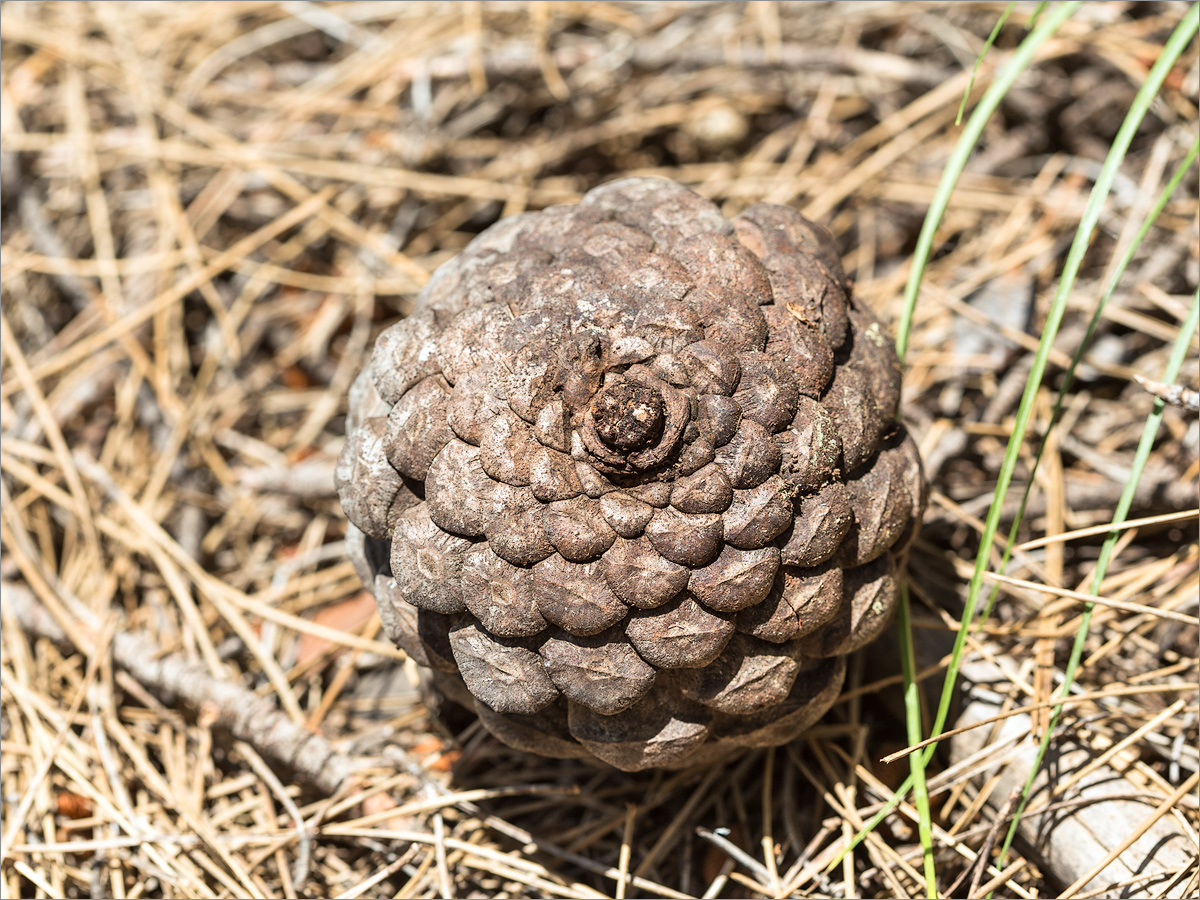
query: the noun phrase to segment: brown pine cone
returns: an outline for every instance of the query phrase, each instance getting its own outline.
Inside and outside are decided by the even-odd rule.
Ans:
[[[597,188],[577,204],[509,218],[491,227],[433,275],[411,316],[383,332],[353,390],[337,481],[359,569],[377,597],[384,627],[445,695],[475,709],[488,729],[512,746],[551,757],[596,757],[624,770],[690,765],[791,740],[822,715],[839,693],[846,654],[874,638],[887,623],[897,597],[897,569],[923,512],[926,489],[916,448],[896,418],[901,372],[891,340],[868,309],[853,298],[830,235],[789,208],[761,203],[728,221],[711,202],[667,180],[629,177]]]

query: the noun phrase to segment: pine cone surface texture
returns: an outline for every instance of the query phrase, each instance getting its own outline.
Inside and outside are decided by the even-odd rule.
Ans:
[[[897,596],[898,567],[923,513],[926,487],[914,442],[895,421],[901,372],[891,340],[869,310],[853,298],[830,235],[789,208],[761,203],[728,220],[712,203],[667,180],[628,177],[590,191],[579,204],[503,219],[434,273],[411,316],[381,333],[369,364],[354,385],[337,485],[351,528],[352,556],[378,601],[384,627],[445,695],[476,710],[486,727],[510,746],[548,756],[597,758],[625,770],[703,764],[740,749],[786,743],[819,718],[839,694],[847,654],[873,639],[888,622]]]

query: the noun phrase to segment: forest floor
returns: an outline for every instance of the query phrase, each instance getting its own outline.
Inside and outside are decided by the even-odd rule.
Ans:
[[[500,745],[475,723],[454,734],[421,703],[414,666],[381,637],[374,605],[344,555],[345,520],[331,485],[349,386],[381,329],[405,313],[430,273],[499,217],[569,201],[618,174],[662,174],[735,212],[757,201],[790,204],[833,231],[858,295],[895,324],[920,224],[960,132],[955,115],[1003,3],[281,2],[5,3],[0,21],[3,355],[0,370],[3,619],[0,694],[0,889],[5,897],[918,897],[926,890],[912,797],[834,867],[830,865],[909,774],[908,761],[880,762],[907,745],[897,640],[889,638],[853,658],[843,698],[805,738],[718,768],[634,774],[527,756]],[[1192,166],[1133,259],[1091,341],[1037,473],[992,613],[967,639],[967,662],[1003,672],[987,694],[1001,710],[1033,706],[1007,755],[964,756],[945,741],[929,763],[936,885],[943,896],[1195,896],[1197,885],[1197,415],[1169,406],[1099,592],[1076,683],[1051,743],[1101,755],[1145,818],[1179,836],[1185,863],[1122,885],[1072,885],[1048,847],[1023,837],[998,859],[1014,804],[998,773],[1047,728],[1047,701],[1061,682],[1087,589],[1154,399],[1134,378],[1160,379],[1200,278],[1196,166]],[[928,728],[1013,421],[1067,250],[1124,113],[1187,4],[1085,3],[1047,44],[995,113],[950,202],[912,321],[902,404],[932,482],[929,512],[908,564]],[[1111,270],[1197,135],[1197,53],[1194,39],[1133,139],[1071,295],[1000,524],[1006,536],[1063,378]],[[1029,30],[1036,4],[1019,3],[979,67],[968,112]],[[277,772],[280,743],[318,734],[319,762]],[[1084,782],[1060,784],[1056,810],[1089,804]],[[1197,388],[1195,335],[1181,380]]]

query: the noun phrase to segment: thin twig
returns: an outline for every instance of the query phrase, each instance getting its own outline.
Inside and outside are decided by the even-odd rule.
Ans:
[[[180,702],[197,711],[209,704],[216,712],[215,723],[293,772],[299,778],[331,795],[337,793],[353,776],[379,761],[351,758],[334,750],[325,739],[296,725],[269,700],[232,683],[213,678],[204,666],[176,654],[160,656],[158,647],[138,634],[123,632],[112,636],[112,661],[156,694],[168,707]],[[26,587],[6,581],[3,585],[5,604],[25,631],[34,636],[45,638],[67,648],[72,647],[67,637]]]
[[[1200,411],[1200,392],[1178,384],[1167,384],[1144,377],[1140,375],[1134,375],[1136,382],[1150,394],[1170,405],[1194,412]]]

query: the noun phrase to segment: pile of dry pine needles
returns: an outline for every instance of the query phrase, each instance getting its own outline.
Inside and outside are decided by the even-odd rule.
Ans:
[[[788,203],[833,229],[859,294],[894,322],[917,231],[958,132],[954,116],[1001,3],[279,2],[5,3],[0,21],[2,237],[2,603],[0,892],[7,897],[910,897],[924,892],[914,813],[906,803],[832,869],[829,865],[909,771],[879,759],[907,745],[894,641],[854,659],[844,698],[807,738],[719,769],[633,775],[517,754],[470,724],[457,733],[423,706],[404,656],[379,638],[379,622],[343,551],[344,518],[331,488],[348,387],[380,329],[403,314],[429,273],[500,216],[566,201],[619,173],[665,174],[736,212],[754,201]],[[952,199],[915,316],[903,402],[931,476],[932,504],[909,568],[924,686],[937,684],[1048,298],[1097,171],[1132,97],[1187,5],[1092,3],[1070,19],[1004,101]],[[1005,664],[997,702],[1014,708],[1045,702],[1060,679],[1086,585],[1153,398],[1134,379],[1159,379],[1198,282],[1197,181],[1193,166],[1125,274],[1052,435],[993,615],[968,641],[968,656]],[[1190,848],[1190,863],[1154,882],[1156,896],[1195,896],[1197,727],[1197,417],[1170,407],[1101,592],[1078,681],[1094,698],[1067,707],[1059,731],[1105,758]],[[1032,454],[1105,277],[1198,129],[1195,43],[1153,106],[1119,175],[1059,337],[1025,452]],[[931,764],[938,887],[945,895],[1052,896],[1066,888],[1038,848],[1024,841],[992,869],[1012,804],[993,794],[998,758],[953,768],[944,747]],[[1020,3],[982,63],[971,105],[1027,30],[1036,5]],[[1146,882],[1070,892],[1076,897],[1136,894]],[[1035,711],[1025,745],[1047,724]],[[1184,375],[1195,389],[1195,342]]]

